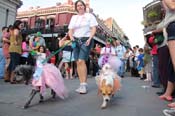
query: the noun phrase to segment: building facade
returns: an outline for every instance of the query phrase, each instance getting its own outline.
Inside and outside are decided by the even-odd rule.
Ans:
[[[1,19],[0,24],[0,28],[2,28],[4,26],[8,26],[14,23],[15,19],[16,21],[17,9],[22,5],[22,1],[18,0],[0,0],[0,15]],[[2,35],[1,31],[0,33],[0,37]]]
[[[65,32],[69,31],[68,30],[68,25],[72,16],[76,14],[74,3],[72,0],[67,0],[67,2],[65,3],[57,3],[56,6],[44,8],[40,8],[39,6],[34,8],[32,6],[29,10],[23,11],[19,11],[17,15],[16,19],[20,20],[24,22],[24,30],[27,30],[27,33],[30,34],[35,33],[38,31],[40,31],[43,35],[46,38],[50,38],[57,37],[58,34],[64,31]],[[94,14],[92,9],[90,7],[90,2],[89,0],[85,0],[85,3],[87,7],[87,12],[90,12],[95,16],[98,23],[97,30],[97,32],[94,38],[96,41],[102,44],[106,44],[105,43],[106,38],[111,37],[112,37],[118,32],[111,32],[113,31],[109,29],[107,25],[105,25],[104,21],[100,19],[97,15]]]
[[[57,5],[53,7],[44,8],[36,7],[35,8],[31,7],[29,10],[25,11],[18,12],[17,19],[23,21],[24,23],[24,28],[28,30],[29,31],[33,31],[30,33],[34,33],[32,32],[36,30],[38,31],[41,31],[43,33],[50,33],[50,32],[53,27],[54,30],[52,31],[56,32],[62,29],[64,29],[64,27],[68,25],[72,16],[72,15],[76,14],[74,7],[70,1],[66,4],[63,4],[57,3]]]
[[[143,8],[143,20],[142,24],[144,25],[143,33],[146,34],[156,29],[157,24],[158,24],[163,20],[164,16],[164,10],[162,5],[161,0],[153,0],[153,1],[149,3],[145,6]]]
[[[121,28],[119,26],[115,20],[111,17],[109,18],[108,18],[104,21],[106,26],[112,31],[114,37],[115,37],[119,40],[120,40],[123,45],[127,47],[131,47],[130,42],[129,44],[129,39],[125,34]]]

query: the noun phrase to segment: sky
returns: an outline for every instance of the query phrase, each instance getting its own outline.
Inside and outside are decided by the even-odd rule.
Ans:
[[[141,23],[143,20],[143,10],[142,10],[144,6],[153,1],[154,0],[90,0],[90,6],[93,10],[95,14],[98,14],[100,18],[105,20],[106,19],[109,17],[110,17],[114,18],[117,23],[129,39],[129,41],[132,47],[136,45],[138,45],[141,47],[145,46],[144,45],[143,28],[144,28],[142,24]],[[63,3],[67,1],[68,0],[22,0],[23,2],[23,4],[19,10],[25,10],[32,6],[35,7],[35,6],[39,6],[42,8],[48,7],[50,6],[54,6],[59,2]],[[73,0],[74,2],[77,0]]]

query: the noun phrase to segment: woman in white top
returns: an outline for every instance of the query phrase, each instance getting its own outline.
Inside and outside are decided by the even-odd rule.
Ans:
[[[79,13],[76,15],[72,16],[70,23],[68,29],[69,27],[69,35],[72,41],[75,41],[76,45],[74,48],[73,52],[75,60],[77,64],[77,70],[80,82],[80,85],[78,89],[75,90],[79,93],[85,94],[86,92],[87,94],[87,87],[86,89],[87,83],[87,69],[85,61],[88,59],[90,50],[93,43],[93,36],[95,35],[96,31],[96,27],[98,24],[95,17],[90,13],[86,13],[86,7],[85,3],[81,0],[79,0],[75,2],[75,10]]]

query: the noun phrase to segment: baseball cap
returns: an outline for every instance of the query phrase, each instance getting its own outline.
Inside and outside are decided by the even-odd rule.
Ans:
[[[37,32],[36,35],[37,37],[41,37],[42,36],[41,32]]]
[[[108,42],[113,43],[113,39],[112,38],[108,38],[107,41]]]

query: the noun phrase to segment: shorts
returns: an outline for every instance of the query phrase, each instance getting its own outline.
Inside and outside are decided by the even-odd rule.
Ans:
[[[63,54],[62,59],[63,57],[62,62],[70,62],[74,61],[74,54],[70,51],[63,51]]]
[[[173,40],[175,40],[175,21],[173,22],[171,22],[166,29],[168,36],[168,41]]]
[[[88,60],[91,47],[92,49],[94,42],[94,41],[92,38],[91,41],[89,45],[90,46],[86,46],[86,41],[90,38],[88,37],[83,37],[81,38],[75,38],[76,46],[73,50],[74,58],[76,62],[78,59],[84,60]]]
[[[169,76],[168,81],[169,81],[173,83],[175,82],[175,73],[172,62],[171,57],[169,57],[168,64],[168,78]]]

